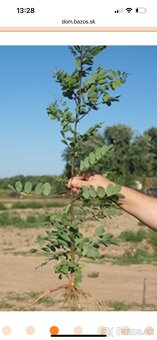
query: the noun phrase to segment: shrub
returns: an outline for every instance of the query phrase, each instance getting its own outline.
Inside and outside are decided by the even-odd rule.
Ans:
[[[141,229],[141,230],[136,231],[138,232],[134,232],[130,230],[121,232],[121,234],[119,236],[122,241],[131,242],[138,243],[142,241],[142,240],[146,238],[146,233],[145,231]]]

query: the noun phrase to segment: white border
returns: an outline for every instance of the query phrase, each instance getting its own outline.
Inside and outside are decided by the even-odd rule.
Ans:
[[[110,45],[157,45],[157,32],[96,32],[38,32],[0,32],[0,45],[34,45],[32,46],[39,45],[69,45],[78,44],[87,45],[101,45],[105,44]]]
[[[97,340],[96,336],[91,339],[90,334],[98,334],[98,328],[102,327],[106,328],[107,338],[105,336],[104,339],[111,339],[124,340],[128,339],[133,340],[157,340],[157,331],[156,312],[3,312],[5,313],[0,312],[0,339],[22,340],[30,339],[35,340],[42,340],[51,339],[49,329],[54,325],[59,328],[59,334],[74,334],[74,328],[79,325],[82,329],[82,334],[89,334],[89,337],[79,338],[78,339],[90,340],[94,339]],[[10,335],[5,336],[1,330],[4,325],[10,326],[11,330]],[[35,333],[31,336],[26,333],[26,329],[31,326],[35,329]],[[125,329],[129,329],[130,334],[123,333]],[[59,339],[71,339],[75,340],[77,338],[64,338]],[[149,335],[146,335],[146,330],[149,331]]]

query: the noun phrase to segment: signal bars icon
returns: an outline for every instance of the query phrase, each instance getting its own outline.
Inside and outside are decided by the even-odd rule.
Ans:
[[[115,13],[123,13],[123,8],[116,10]]]

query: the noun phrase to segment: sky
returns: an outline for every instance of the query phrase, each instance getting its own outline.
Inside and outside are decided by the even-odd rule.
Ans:
[[[57,122],[49,119],[45,109],[53,102],[61,97],[59,86],[55,81],[52,76],[53,71],[57,69],[65,70],[72,73],[74,65],[70,52],[67,46],[0,46],[0,140],[0,178],[18,175],[54,175],[61,174],[65,165],[62,159],[62,154],[65,147],[61,142],[59,126]],[[147,129],[153,126],[157,127],[157,46],[109,46],[95,58],[94,68],[100,65],[106,68],[124,71],[128,72],[128,78],[126,83],[112,94],[117,95],[121,95],[120,102],[116,102],[110,107],[104,106],[97,112],[93,112],[88,119],[82,120],[82,131],[84,131],[93,124],[101,121],[105,121],[103,129],[108,126],[119,124],[125,124],[130,126],[136,134],[141,134]]]

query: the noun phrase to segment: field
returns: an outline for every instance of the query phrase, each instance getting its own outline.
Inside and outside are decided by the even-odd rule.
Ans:
[[[32,301],[42,293],[49,289],[54,289],[65,282],[58,280],[57,275],[52,272],[53,263],[51,262],[42,268],[36,269],[45,259],[42,254],[31,254],[29,249],[38,247],[37,239],[37,235],[43,234],[45,229],[44,218],[44,213],[55,210],[59,211],[60,207],[65,205],[65,199],[48,199],[32,200],[16,198],[10,198],[3,196],[0,202],[0,271],[1,275],[0,286],[0,310],[34,310],[38,311],[45,310],[77,310],[78,306],[64,304],[64,299],[60,291],[44,297],[36,303],[31,305]],[[104,249],[104,258],[99,261],[95,262],[84,261],[84,279],[80,287],[91,295],[81,300],[80,307],[84,310],[157,310],[157,290],[156,286],[157,280],[157,234],[141,224],[134,218],[125,213],[123,215],[109,220],[105,221],[106,231],[112,232],[119,240],[119,246],[110,246]],[[96,223],[85,224],[83,234],[89,235],[96,226]],[[146,291],[143,302],[143,286],[146,277]]]

